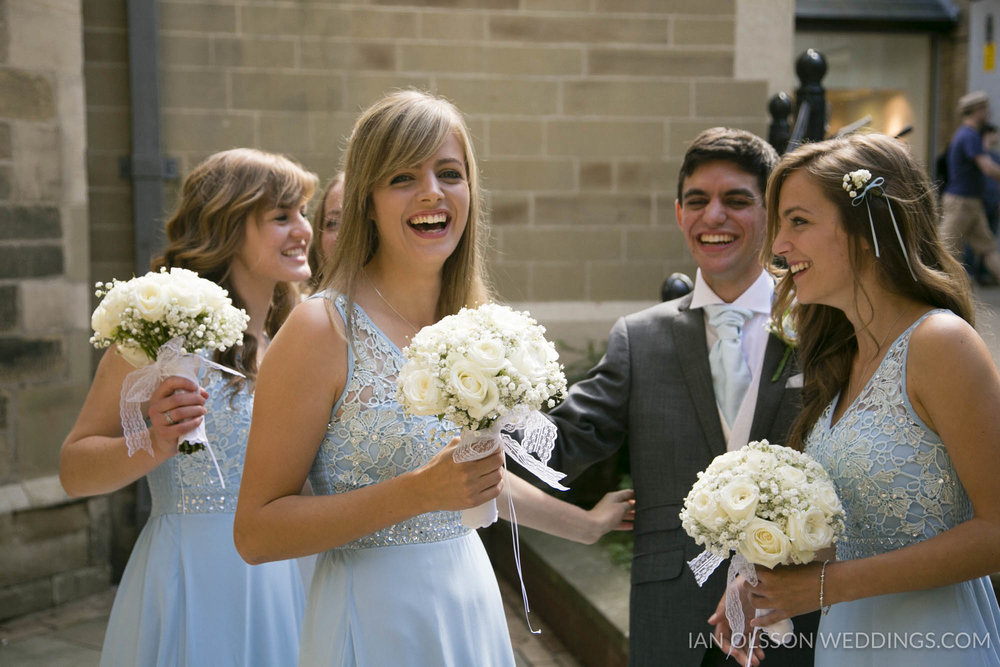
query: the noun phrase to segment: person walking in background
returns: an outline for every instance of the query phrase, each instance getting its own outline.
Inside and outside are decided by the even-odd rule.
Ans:
[[[550,464],[573,477],[627,445],[636,497],[635,542],[631,573],[629,659],[632,666],[721,664],[725,659],[709,622],[725,589],[725,577],[715,576],[700,589],[685,563],[703,550],[682,529],[678,512],[697,475],[717,456],[763,438],[782,444],[800,405],[794,362],[787,359],[787,343],[764,329],[772,307],[774,281],[759,259],[766,228],[764,187],[778,156],[768,143],[745,131],[719,127],[699,133],[687,150],[678,177],[676,211],[678,224],[698,269],[691,294],[619,319],[611,331],[606,355],[549,415],[560,431]],[[777,649],[768,658],[768,664],[811,665],[811,652],[806,648],[793,651]],[[817,619],[799,619],[798,630],[807,636]]]
[[[789,309],[798,330],[800,359],[804,373],[804,406],[788,443],[814,457],[830,474],[845,511],[845,533],[830,559],[806,565],[757,568],[758,586],[742,585],[755,608],[772,610],[752,623],[760,627],[805,611],[822,609],[815,664],[829,667],[1000,666],[1000,612],[988,575],[1000,569],[1000,386],[1000,375],[974,325],[968,277],[935,234],[936,212],[930,182],[905,145],[885,135],[853,136],[802,146],[783,158],[768,183],[768,247],[790,267],[778,284],[773,316],[780,317]]]
[[[275,339],[260,374],[244,477],[235,524],[236,547],[253,564],[319,552],[304,623],[300,665],[512,666],[514,658],[495,574],[476,532],[462,526],[458,510],[478,506],[506,489],[513,495],[519,523],[589,543],[610,529],[622,526],[630,511],[630,490],[609,494],[589,512],[555,499],[524,481],[502,473],[502,452],[472,462],[456,463],[457,431],[447,420],[407,414],[397,399],[397,377],[405,361],[400,351],[421,327],[489,300],[481,249],[486,233],[477,165],[465,121],[453,104],[417,90],[388,94],[360,115],[345,153],[344,205],[339,238],[320,292],[297,307]],[[307,475],[316,496],[299,495]]]
[[[322,280],[323,268],[327,260],[331,257],[338,238],[343,200],[344,174],[341,170],[327,184],[311,219],[312,235],[308,251],[308,262],[311,272],[308,287],[310,293],[314,293]]]
[[[1000,181],[984,176],[983,204],[989,230],[996,237],[997,232],[1000,221]],[[985,285],[993,284],[992,277],[983,265],[982,257],[974,254],[966,244],[965,265],[971,276],[979,283]],[[1000,137],[997,126],[987,122],[982,128],[983,149],[995,163],[1000,164],[1000,153],[996,151]]]
[[[149,433],[154,456],[127,454],[119,406],[122,382],[134,368],[112,347],[104,354],[80,415],[61,448],[60,479],[68,495],[78,497],[113,492],[146,475],[152,498],[151,516],[139,536],[122,577],[109,620],[101,658],[101,665],[186,666],[291,665],[296,661],[305,599],[296,562],[279,561],[252,568],[242,561],[233,544],[233,523],[251,417],[257,369],[270,339],[298,299],[294,284],[310,277],[305,253],[311,234],[304,209],[316,186],[316,176],[285,157],[250,149],[235,149],[210,156],[186,177],[177,209],[166,225],[167,249],[152,267],[187,268],[227,289],[235,306],[244,308],[251,317],[242,342],[213,359],[246,375],[241,379],[210,368],[199,376],[204,388],[177,376],[164,379],[148,402]],[[178,455],[178,438],[203,420],[225,487],[207,450]]]
[[[949,144],[947,155],[947,182],[942,199],[941,239],[959,260],[962,256],[965,243],[979,257],[994,281],[1000,283],[1000,252],[997,248],[995,236],[990,230],[984,208],[984,177],[1000,181],[1000,166],[984,149],[981,131],[989,119],[989,99],[985,92],[978,91],[962,96],[957,105],[963,121]]]

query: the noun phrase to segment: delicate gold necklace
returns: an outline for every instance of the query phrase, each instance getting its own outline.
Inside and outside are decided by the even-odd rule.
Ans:
[[[394,307],[384,296],[372,280],[365,269],[363,273],[366,279],[377,295],[390,310],[413,330],[414,333],[420,330],[420,327],[418,327],[413,324]],[[406,338],[409,339],[411,335],[407,335]]]
[[[879,357],[879,364],[885,355],[884,347],[892,333],[896,325],[906,311],[905,306],[890,325],[878,348],[878,352],[881,352],[881,357]],[[858,372],[858,380],[867,383],[864,372]],[[862,367],[861,371],[866,371],[873,364],[871,359]],[[865,384],[858,388],[858,394],[863,391]],[[877,364],[874,372],[877,371]],[[852,385],[857,382],[851,382]],[[852,396],[854,399],[856,396]],[[851,389],[850,385],[848,388]]]

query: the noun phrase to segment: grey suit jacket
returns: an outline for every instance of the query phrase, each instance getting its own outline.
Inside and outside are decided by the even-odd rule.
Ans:
[[[712,628],[706,623],[726,587],[723,567],[700,590],[685,563],[702,551],[681,529],[679,514],[685,497],[700,471],[726,449],[711,378],[703,310],[690,310],[691,294],[619,319],[611,330],[606,354],[585,379],[572,387],[566,400],[549,414],[560,431],[550,466],[566,473],[570,481],[590,465],[613,455],[623,444],[629,448],[631,474],[636,496],[635,543],[631,574],[630,617],[630,665],[699,665],[704,651],[691,647],[708,637]],[[784,343],[772,335],[767,342],[750,439],[783,444],[790,425],[801,407],[800,391],[786,386],[796,364],[788,363],[777,381],[771,381],[785,350]]]

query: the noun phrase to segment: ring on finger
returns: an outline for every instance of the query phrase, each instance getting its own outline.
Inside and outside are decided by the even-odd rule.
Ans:
[[[168,410],[163,413],[165,418],[168,425],[173,425],[177,423],[171,416],[170,414],[170,410]]]

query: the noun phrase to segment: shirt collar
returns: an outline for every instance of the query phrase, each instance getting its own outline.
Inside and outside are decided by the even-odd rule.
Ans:
[[[760,274],[753,284],[737,298],[731,305],[749,309],[753,312],[768,315],[770,314],[774,291],[774,280],[768,272],[762,269]],[[690,309],[702,308],[708,305],[725,303],[711,288],[704,279],[699,267],[697,271]]]

